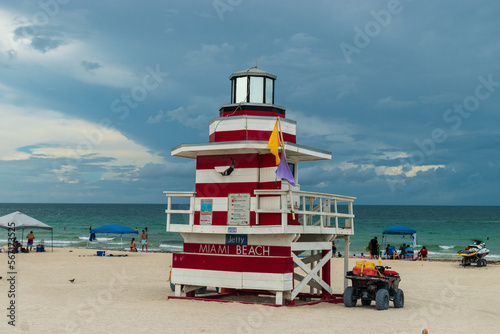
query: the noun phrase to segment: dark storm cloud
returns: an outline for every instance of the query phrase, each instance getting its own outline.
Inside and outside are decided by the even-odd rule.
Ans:
[[[59,200],[63,200],[71,187],[81,190],[81,200],[112,198],[116,201],[130,201],[139,191],[138,198],[150,202],[163,201],[157,194],[164,190],[192,190],[194,186],[194,162],[170,157],[170,150],[181,143],[208,142],[208,120],[218,116],[218,108],[230,101],[230,74],[256,65],[276,76],[275,103],[286,107],[289,118],[297,117],[297,143],[333,152],[331,161],[300,163],[299,181],[302,189],[356,196],[358,204],[498,204],[500,172],[498,129],[500,101],[500,47],[498,17],[500,2],[463,2],[458,7],[442,2],[421,2],[400,0],[398,10],[383,18],[390,1],[342,2],[235,1],[224,11],[213,6],[213,2],[157,1],[123,3],[118,7],[111,3],[65,5],[45,26],[24,24],[13,30],[14,36],[34,50],[36,55],[26,60],[25,50],[2,49],[2,67],[9,68],[0,79],[0,95],[9,97],[20,108],[31,107],[30,100],[39,108],[57,110],[73,117],[98,123],[105,118],[128,139],[139,142],[165,160],[140,165],[126,164],[106,168],[120,176],[120,180],[99,180],[105,164],[112,165],[114,157],[87,157],[70,169],[60,169],[68,178],[52,185],[37,181],[34,187],[62,188]],[[35,166],[29,159],[21,169],[22,162],[0,161],[0,168],[8,169],[12,178],[5,181],[5,188],[14,189],[19,182],[36,179]],[[142,95],[147,66],[154,69],[157,65],[169,75],[155,88]],[[117,81],[113,65],[133,75],[124,87],[108,86],[90,81],[108,73],[110,82]],[[29,18],[41,8],[33,1],[30,6],[9,4],[9,8]],[[347,63],[342,42],[357,48]],[[70,55],[55,57],[67,49],[63,45],[78,45],[79,49]],[[49,162],[40,160],[46,175],[56,177]],[[111,108],[116,99],[127,113]],[[491,83],[479,89],[480,77]],[[455,108],[469,103],[470,111]]]

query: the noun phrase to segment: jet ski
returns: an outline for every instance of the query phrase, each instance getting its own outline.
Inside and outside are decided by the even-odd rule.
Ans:
[[[474,240],[474,243],[470,245],[463,250],[457,251],[457,255],[462,257],[461,265],[466,266],[470,265],[472,263],[477,263],[477,267],[482,267],[487,265],[487,261],[483,258],[490,253],[490,250],[486,248],[485,243],[480,240]]]

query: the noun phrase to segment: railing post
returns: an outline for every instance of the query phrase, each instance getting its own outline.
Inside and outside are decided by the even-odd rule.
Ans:
[[[344,237],[344,273],[345,273],[350,270],[349,269],[349,235],[348,235]],[[344,277],[344,290],[347,288],[348,284],[348,279]]]
[[[259,214],[260,206],[260,198],[258,193],[254,195],[256,195],[256,225],[259,225],[259,220],[260,212]]]
[[[281,193],[281,198],[280,196],[281,202],[281,210],[282,212],[281,217],[282,233],[284,233],[288,224],[287,217],[288,219],[287,208],[287,204],[288,202],[286,196],[288,195],[285,193]]]
[[[353,203],[351,200],[349,203],[349,214],[352,215],[353,215]],[[353,218],[349,218],[350,226],[349,226],[352,230],[353,228]]]
[[[171,216],[170,209],[171,211],[172,200],[171,196],[167,195],[167,220],[166,231],[169,231],[171,222]]]
[[[190,208],[189,221],[189,225],[192,226],[194,225],[194,210],[195,212],[194,204],[195,206],[194,201],[195,200],[194,196],[191,196],[190,199]]]
[[[320,220],[320,232],[323,232],[323,225],[324,221],[322,213],[323,213],[323,202],[321,197],[317,197],[319,198],[319,204]]]

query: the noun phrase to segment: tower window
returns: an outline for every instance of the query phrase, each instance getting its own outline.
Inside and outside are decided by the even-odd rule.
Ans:
[[[264,83],[264,78],[262,77],[256,77],[250,76],[250,97],[249,102],[258,103],[263,103]]]
[[[263,103],[269,104],[273,104],[274,102],[274,98],[273,94],[274,90],[274,80],[270,79],[271,78],[266,78],[265,81],[265,102]]]
[[[247,81],[248,77],[240,77],[236,78],[236,86],[235,103],[246,102],[247,102]]]

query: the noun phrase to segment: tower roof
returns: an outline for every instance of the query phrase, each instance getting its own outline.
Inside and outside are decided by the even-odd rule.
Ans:
[[[237,72],[231,74],[229,78],[230,80],[234,77],[249,76],[247,75],[254,76],[259,76],[268,77],[274,79],[278,78],[276,76],[257,68],[256,66],[248,69]]]

